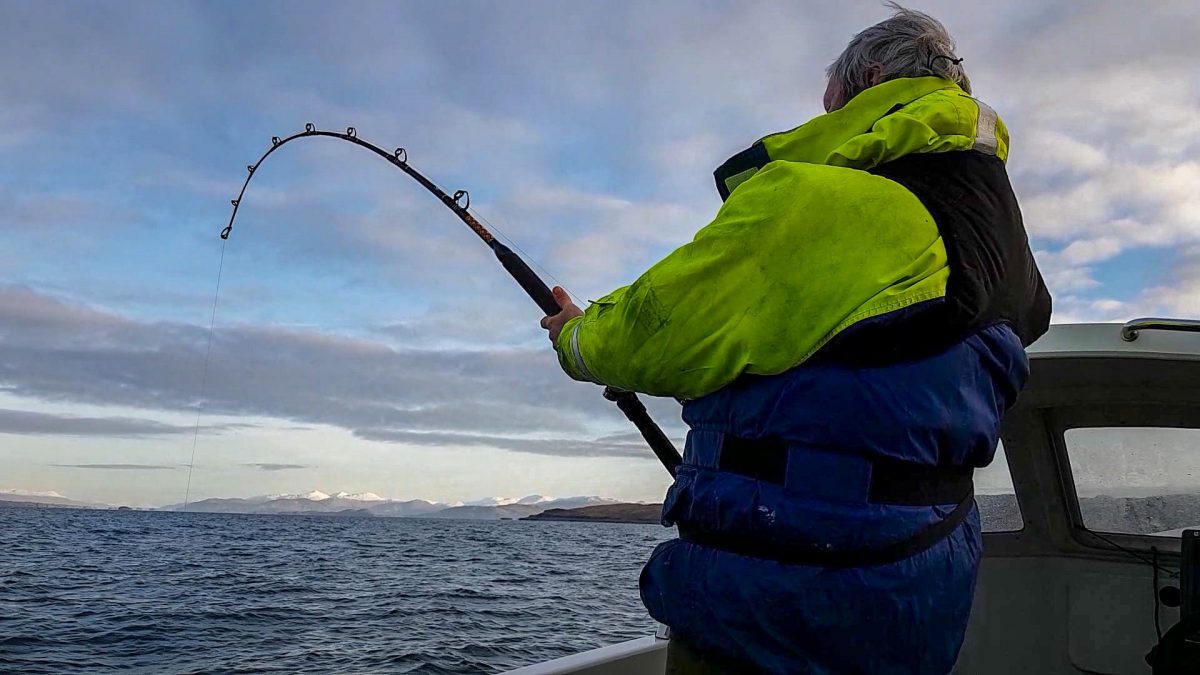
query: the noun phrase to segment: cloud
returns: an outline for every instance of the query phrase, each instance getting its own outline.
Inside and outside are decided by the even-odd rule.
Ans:
[[[1052,319],[1053,323],[1122,323],[1134,317],[1137,313],[1134,303],[1109,298],[1091,299],[1069,294],[1055,296],[1055,310]]]
[[[1153,286],[1144,290],[1141,295],[1144,305],[1164,308],[1166,314],[1177,317],[1200,317],[1200,246],[1196,249],[1187,253],[1171,267],[1167,276],[1172,281],[1167,284]]]
[[[241,466],[255,468],[262,471],[270,471],[268,472],[291,470],[316,468],[311,465],[280,463],[246,463]]]
[[[1055,298],[1062,294],[1084,291],[1102,286],[1100,282],[1096,280],[1091,269],[1087,267],[1050,266],[1042,268],[1045,283]],[[1060,309],[1056,301],[1054,309],[1056,314]]]
[[[594,435],[624,423],[618,412],[600,397],[600,388],[573,382],[562,376],[550,347],[535,349],[447,350],[396,348],[381,342],[314,331],[237,325],[216,332],[202,409],[205,414],[265,417],[296,423],[338,426],[367,439],[425,445],[437,437],[477,445],[488,439],[496,447],[547,454],[555,447],[578,449],[581,455],[633,455],[630,445]],[[0,326],[15,327],[0,330],[0,379],[9,394],[24,397],[177,412],[197,409],[206,332],[203,328],[163,322],[143,323],[20,288],[0,288]],[[98,421],[73,422],[42,415],[41,433],[95,432]],[[110,433],[179,433],[185,428],[123,421],[102,428]],[[679,428],[679,407],[671,401],[647,402],[668,428]],[[548,433],[564,440],[544,441]]]
[[[444,348],[481,349],[495,349],[498,344],[521,344],[530,342],[531,337],[537,337],[532,329],[536,315],[532,305],[517,295],[522,291],[514,287],[513,297],[500,302],[484,302],[466,309],[460,306],[440,304],[416,316],[402,318],[394,322],[371,326],[371,333],[409,348],[430,349]]]
[[[618,285],[626,285],[635,279],[627,270],[647,268],[667,252],[690,241],[694,234],[713,216],[708,204],[695,206],[673,201],[654,201],[636,202],[601,194],[591,194],[562,189],[524,192],[512,209],[530,220],[548,222],[568,222],[587,226],[584,234],[569,230],[550,245],[549,258],[571,273],[570,283],[591,300]]]
[[[879,3],[637,3],[597,6],[547,2],[463,5],[448,12],[436,2],[357,3],[350,11],[303,0],[290,4],[16,5],[0,30],[0,91],[15,92],[0,109],[0,230],[9,234],[0,261],[0,287],[0,387],[15,396],[99,406],[272,418],[282,426],[336,427],[382,443],[484,445],[537,454],[638,455],[639,439],[614,435],[625,423],[594,387],[566,380],[536,329],[537,312],[452,215],[393,168],[346,143],[303,140],[271,159],[251,187],[229,244],[208,389],[199,391],[218,232],[245,171],[274,133],[355,125],[365,139],[408,147],[414,164],[447,189],[470,188],[478,209],[584,301],[624,284],[706,224],[718,207],[710,170],[764,134],[793,126],[818,113],[823,69],[854,32],[888,14]],[[1200,11],[1189,2],[1049,4],[1032,0],[985,4],[931,0],[928,8],[954,32],[980,97],[998,109],[1013,134],[1010,170],[1044,274],[1055,295],[1055,320],[1106,320],[1153,313],[1200,313],[1200,272],[1186,250],[1200,243],[1200,119],[1195,115],[1200,83],[1192,71]],[[9,433],[156,436],[190,431],[149,419],[82,417],[35,418],[10,410]],[[647,402],[677,436],[680,408],[672,401]],[[1125,259],[1137,266],[1111,273]]]
[[[1162,246],[1200,242],[1200,193],[1191,188],[1200,177],[1200,161],[1173,162],[1162,161],[1149,164],[1116,162],[1092,173],[1074,185],[1053,191],[1041,191],[1025,201],[1025,214],[1034,235],[1061,241],[1084,237],[1105,237],[1127,245]]]
[[[179,467],[167,465],[139,464],[54,464],[50,466],[62,468],[93,469],[98,470],[173,470]]]
[[[18,410],[0,409],[0,434],[29,435],[55,435],[89,437],[141,438],[168,435],[193,433],[195,427],[166,424],[152,420],[117,417],[77,417]],[[225,427],[203,427],[200,431],[210,433]]]
[[[709,173],[716,164],[764,133],[792,126],[818,111],[823,69],[853,32],[888,13],[882,6],[763,2],[698,7],[688,2],[585,9],[541,2],[520,6],[473,6],[470,21],[427,4],[365,5],[344,13],[301,1],[283,13],[271,5],[233,11],[223,6],[91,7],[76,13],[34,4],[16,10],[11,26],[47,26],[53,30],[9,30],[0,41],[0,86],[24,94],[5,108],[42,134],[59,134],[70,153],[46,153],[32,174],[58,175],[79,149],[121,158],[108,185],[75,177],[57,190],[67,210],[54,222],[71,222],[73,203],[109,186],[137,184],[146,191],[117,203],[163,204],[187,193],[204,199],[188,219],[159,206],[138,218],[154,231],[192,227],[211,214],[218,224],[248,162],[268,139],[313,121],[326,128],[354,124],[366,138],[409,146],[416,163],[449,188],[471,186],[484,213],[512,226],[512,236],[580,294],[593,297],[632,279],[645,265],[686,240],[711,217],[717,204]],[[1124,249],[1196,240],[1193,170],[1186,163],[1200,143],[1188,41],[1177,36],[1198,21],[1186,3],[1163,3],[1132,13],[1124,2],[1092,2],[1085,11],[1033,2],[1006,3],[1003,9],[934,2],[929,8],[955,32],[982,97],[997,106],[1014,132],[1012,171],[1039,246],[1062,249],[1079,239],[1113,238]],[[478,273],[484,263],[448,213],[392,169],[332,140],[292,145],[256,179],[230,256],[249,255],[313,272],[402,281],[421,300],[479,297],[503,277]],[[143,36],[136,48],[111,42],[114,30]],[[1055,85],[1045,86],[1046,63],[1055,63]],[[729,58],[754,44],[755,59]],[[173,239],[159,257],[179,255]],[[104,235],[77,227],[78,239]],[[1144,35],[1156,35],[1154,50],[1145,50]]]
[[[50,231],[60,237],[62,232],[89,226],[110,229],[123,226],[142,215],[137,210],[125,205],[112,204],[108,197],[59,189],[35,191],[26,189],[16,190],[9,186],[0,186],[0,227],[12,235],[31,231]]]
[[[1105,168],[1110,161],[1110,157],[1101,149],[1075,137],[1067,130],[1036,129],[1031,131],[1028,139],[1019,139],[1024,153],[1020,156],[1022,169],[1029,174],[1048,176],[1070,177],[1078,179]]]
[[[366,428],[355,430],[354,434],[362,439],[427,446],[483,446],[541,455],[579,457],[623,457],[646,458],[651,456],[644,440],[637,434],[615,434],[594,439],[580,438],[537,438],[431,432],[415,432],[403,430]],[[676,445],[680,446],[682,442],[676,439]]]
[[[1052,294],[1072,294],[1100,287],[1103,284],[1094,277],[1093,265],[1108,260],[1121,252],[1123,247],[1120,241],[1111,237],[1101,237],[1096,239],[1079,239],[1057,252],[1043,250],[1035,251],[1035,258],[1042,273],[1045,281]],[[1060,308],[1056,306],[1055,310],[1056,314]]]
[[[1074,241],[1060,252],[1059,257],[1062,262],[1069,265],[1083,265],[1098,262],[1109,259],[1118,254],[1122,249],[1121,242],[1114,236],[1091,239],[1082,239]]]

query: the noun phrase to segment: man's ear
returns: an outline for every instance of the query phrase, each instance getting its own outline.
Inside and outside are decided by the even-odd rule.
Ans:
[[[872,62],[867,66],[866,73],[867,82],[869,87],[874,87],[882,82],[885,74],[884,64],[877,62]]]

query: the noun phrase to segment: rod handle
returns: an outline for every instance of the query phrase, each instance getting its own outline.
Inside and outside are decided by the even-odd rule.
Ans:
[[[546,316],[553,316],[560,312],[561,308],[555,299],[551,290],[518,255],[501,242],[494,240],[489,243],[494,253],[501,264],[539,307]]]
[[[680,454],[666,435],[650,416],[645,406],[634,393],[605,387],[604,396],[615,403],[622,412],[636,427],[659,460],[673,477],[682,461]],[[562,310],[550,289],[519,256],[501,242],[494,240],[489,243],[497,258],[503,266],[548,317],[557,314]]]

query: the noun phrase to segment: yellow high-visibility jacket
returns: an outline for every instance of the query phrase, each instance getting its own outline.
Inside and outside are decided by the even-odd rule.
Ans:
[[[805,362],[838,334],[860,322],[946,296],[952,266],[942,232],[920,199],[900,183],[869,172],[879,166],[916,154],[974,150],[1006,161],[1009,133],[995,112],[946,79],[928,77],[892,80],[862,92],[842,108],[789,131],[767,136],[731,161],[733,170],[718,178],[725,201],[712,222],[630,284],[603,297],[566,324],[555,345],[561,365],[572,378],[655,395],[692,399],[714,392],[744,374],[776,375]]]

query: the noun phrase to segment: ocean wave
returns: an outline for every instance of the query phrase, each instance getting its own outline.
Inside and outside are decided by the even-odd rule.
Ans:
[[[45,673],[110,671],[158,673],[321,672],[462,674],[499,671],[651,633],[653,626],[638,600],[637,577],[644,559],[670,531],[654,526],[608,528],[594,524],[443,521],[392,519],[347,519],[332,523],[322,519],[99,511],[10,509],[0,533],[0,550],[19,553],[16,564],[0,573],[0,605],[16,611],[0,614],[0,672]]]

